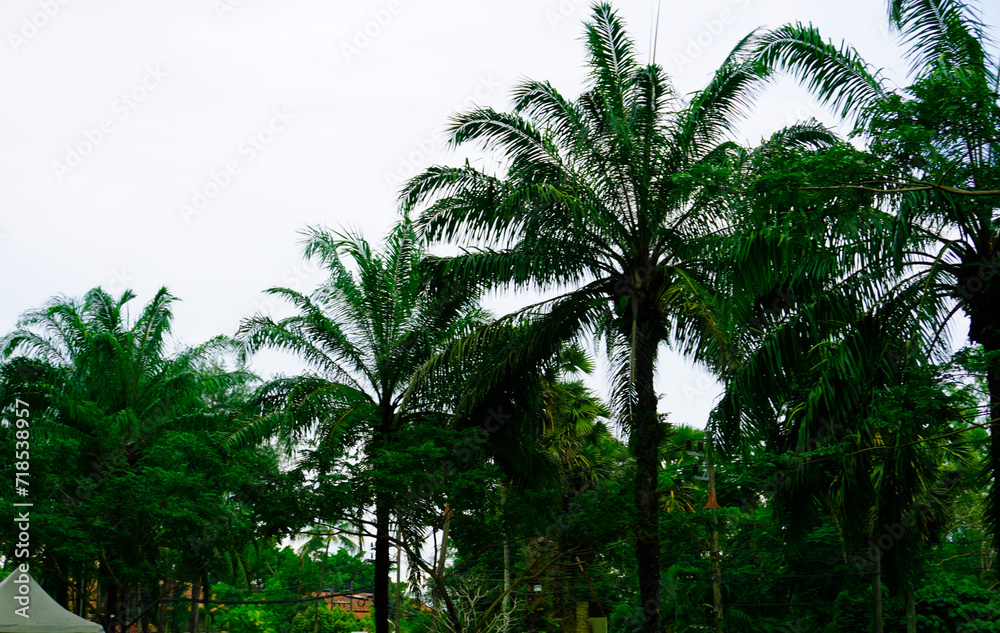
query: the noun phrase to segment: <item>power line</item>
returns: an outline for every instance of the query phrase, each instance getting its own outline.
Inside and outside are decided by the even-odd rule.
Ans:
[[[371,591],[358,590],[350,593],[332,593],[302,598],[249,600],[206,600],[195,598],[163,598],[162,602],[196,602],[200,604],[243,605],[257,605],[280,604],[311,602],[315,602],[333,597],[342,597],[355,598],[359,595],[366,593],[371,593]]]

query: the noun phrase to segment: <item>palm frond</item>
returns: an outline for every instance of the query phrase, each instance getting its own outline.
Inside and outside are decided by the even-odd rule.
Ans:
[[[949,72],[957,69],[972,68],[980,71],[985,68],[986,55],[982,45],[988,41],[982,21],[973,7],[959,0],[889,0],[890,25],[901,33],[908,47],[906,55],[911,64],[910,72],[915,75],[924,75],[936,72]]]
[[[884,94],[879,77],[851,46],[844,44],[837,48],[832,42],[824,40],[817,29],[810,25],[797,23],[786,25],[765,33],[757,40],[755,56],[762,75],[778,70],[787,71],[806,85],[820,101],[831,106],[843,117],[861,120],[865,110]]]

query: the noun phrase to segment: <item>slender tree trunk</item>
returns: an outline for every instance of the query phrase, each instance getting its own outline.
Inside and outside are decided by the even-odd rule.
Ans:
[[[402,551],[401,547],[397,546],[396,563],[397,569],[395,595],[395,604],[394,633],[399,633],[400,629],[400,623],[402,608],[401,583],[401,555]],[[397,531],[398,542],[402,544],[402,529],[400,524]]]
[[[884,633],[882,596],[881,569],[881,550],[878,550],[878,554],[874,560],[871,580],[872,592],[873,621],[872,626],[873,633]]]
[[[987,372],[987,385],[989,393],[990,443],[989,461],[990,465],[991,483],[987,508],[989,515],[987,523],[990,530],[994,548],[1000,547],[1000,357],[990,362]],[[998,350],[987,349],[987,351],[1000,351],[1000,347]],[[984,344],[984,348],[992,347]]]
[[[722,633],[722,619],[723,615],[722,606],[721,576],[720,555],[718,533],[718,516],[712,516],[711,523],[711,558],[712,574],[713,596],[713,613],[715,629],[716,633]]]
[[[77,596],[78,602],[77,609],[77,613],[80,617],[87,618],[87,597],[88,599],[86,572],[86,565],[81,565],[77,586],[78,586]]]
[[[162,597],[159,605],[157,629],[159,633],[166,633],[167,629],[167,602],[163,598],[167,597],[163,594],[172,584],[172,579],[169,575],[166,580],[161,584],[160,591]]]
[[[444,578],[444,572],[446,565],[448,545],[449,541],[450,523],[453,513],[447,504],[444,513],[444,521],[442,529],[441,547],[436,567],[437,578]],[[451,620],[453,633],[463,633],[463,629],[457,608],[452,600],[447,593],[444,585],[442,582],[439,587]]]
[[[433,621],[433,633],[439,633],[440,629],[439,623],[440,619],[440,608],[439,593],[436,583],[432,591],[432,608],[433,612],[436,616]],[[437,558],[438,550],[436,530],[432,529],[432,533],[434,560],[432,567],[434,572],[432,580],[436,579],[437,575]]]
[[[200,611],[199,606],[199,594],[201,590],[201,579],[199,575],[194,581],[191,586],[191,608],[189,622],[188,633],[196,633],[198,628]]]
[[[507,612],[509,608],[510,598],[509,592],[511,584],[512,550],[509,536],[505,535],[504,550],[503,549],[504,563],[504,590],[508,593],[503,597],[502,604],[503,611]]]
[[[59,605],[65,609],[69,609],[69,596],[70,582],[67,577],[69,573],[68,566],[61,564],[65,562],[58,557],[52,556],[51,559],[52,564],[56,571],[55,578],[55,593],[54,598]]]
[[[723,612],[722,603],[721,558],[718,535],[718,517],[714,510],[720,508],[716,498],[713,444],[709,440],[706,451],[708,464],[709,482],[708,500],[704,509],[712,510],[710,537],[713,596],[713,614],[716,633],[722,633],[722,622]]]
[[[391,558],[389,535],[390,509],[389,500],[385,494],[378,493],[376,503],[376,528],[374,585],[375,633],[389,633],[389,605]]]
[[[441,547],[439,553],[439,557],[436,563],[436,570],[439,577],[443,577],[446,565],[448,544],[450,528],[450,521],[452,514],[450,507],[446,505],[444,513],[444,520],[442,530]]]
[[[324,595],[325,573],[327,565],[330,545],[332,540],[332,535],[328,536],[319,582],[319,585],[317,589],[317,595]],[[318,633],[319,608],[317,603],[314,613],[314,618],[313,633]],[[332,598],[327,601],[332,607]]]
[[[108,582],[107,594],[106,594],[105,627],[106,633],[115,633],[119,624],[117,618],[119,614],[119,604],[120,588],[113,580]]]
[[[982,268],[979,261],[967,262],[965,266],[968,276],[960,279],[960,294],[973,293],[966,297],[965,311],[970,320],[969,338],[972,342],[981,344],[987,354],[1000,353],[1000,278],[994,270],[988,277],[984,275],[990,267]],[[987,388],[989,395],[989,410],[990,442],[988,458],[988,471],[991,479],[986,505],[985,522],[994,548],[1000,547],[1000,358],[990,358],[987,367]],[[984,261],[990,261],[993,267],[1000,257],[995,244],[983,253]],[[973,281],[977,282],[979,286],[973,286]]]
[[[662,438],[662,429],[657,413],[657,399],[654,388],[654,368],[656,349],[655,341],[650,341],[649,328],[640,311],[636,324],[636,332],[632,334],[637,348],[634,352],[637,409],[634,413],[631,442],[636,461],[637,474],[636,503],[638,513],[637,542],[638,573],[642,627],[643,633],[662,633],[659,611],[660,605],[660,572],[659,505],[657,495],[659,464],[659,448]]]
[[[912,581],[908,579],[904,581],[904,596],[905,604],[906,626],[907,633],[916,633],[915,600],[914,590]]]
[[[210,583],[207,574],[203,575],[202,590],[202,602],[205,606],[206,613],[204,623],[206,630],[211,626],[211,617],[212,616],[210,603],[211,597],[211,592]]]
[[[505,613],[509,609],[510,599],[509,591],[511,583],[512,559],[512,553],[509,533],[505,530],[504,534],[503,561],[504,568],[503,571],[504,591],[508,593],[503,597],[502,604],[502,608]],[[500,484],[501,502],[501,507],[505,508],[507,501],[507,494],[506,485]]]
[[[97,577],[95,580],[94,605],[95,613],[99,615],[101,610],[102,600],[100,569],[99,567]],[[104,615],[105,623],[107,619],[107,615]]]

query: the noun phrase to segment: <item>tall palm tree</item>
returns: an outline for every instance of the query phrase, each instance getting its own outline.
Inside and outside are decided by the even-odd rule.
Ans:
[[[644,631],[659,631],[658,449],[664,435],[653,380],[659,346],[670,341],[682,352],[718,366],[726,343],[709,310],[713,299],[704,284],[712,272],[700,246],[724,226],[731,164],[738,148],[723,139],[738,114],[752,96],[757,80],[743,59],[751,40],[741,41],[707,86],[686,102],[674,95],[660,66],[639,64],[621,20],[607,4],[598,4],[586,29],[591,83],[578,99],[569,101],[547,82],[527,81],[515,90],[513,113],[480,108],[455,116],[450,131],[452,144],[477,143],[503,160],[499,175],[471,167],[433,167],[406,183],[401,198],[405,209],[425,206],[419,223],[431,240],[460,242],[466,248],[461,255],[436,261],[440,273],[465,283],[494,288],[558,290],[560,295],[521,312],[535,319],[531,345],[554,347],[584,334],[604,337],[613,365],[613,408],[629,433],[638,468],[636,535],[641,602],[646,613]]]
[[[298,310],[295,315],[277,321],[264,314],[244,320],[237,335],[247,354],[267,348],[293,352],[308,364],[310,372],[300,376],[274,379],[262,389],[259,402],[266,413],[252,422],[240,433],[243,438],[279,437],[297,441],[314,432],[321,448],[347,440],[344,434],[352,432],[368,439],[364,449],[367,460],[377,460],[391,448],[403,428],[420,422],[446,422],[452,395],[447,393],[449,385],[427,380],[416,394],[408,391],[413,373],[437,353],[441,345],[483,321],[471,288],[454,286],[447,292],[436,292],[421,261],[425,253],[410,220],[404,217],[390,232],[378,253],[361,236],[309,228],[305,234],[305,256],[316,256],[329,271],[329,279],[309,295],[286,288],[271,288],[267,292],[288,300]],[[377,633],[388,633],[390,570],[390,522],[396,500],[389,489],[374,490],[375,522],[375,608]]]
[[[995,546],[1000,541],[1000,357],[1000,278],[997,274],[1000,254],[1000,106],[998,99],[999,64],[988,55],[986,29],[974,8],[961,0],[888,0],[889,21],[907,47],[912,84],[900,90],[889,90],[852,47],[825,42],[813,26],[789,24],[761,37],[757,54],[763,70],[784,69],[796,76],[819,97],[856,122],[856,130],[867,141],[877,163],[864,170],[840,174],[840,181],[829,185],[843,191],[849,188],[882,196],[895,221],[892,243],[878,254],[897,264],[897,272],[904,276],[909,312],[919,316],[931,333],[923,339],[927,347],[941,346],[950,317],[962,311],[970,320],[969,337],[995,358],[987,370],[991,432],[988,470],[992,481],[987,514]]]
[[[72,460],[58,469],[66,476],[55,491],[39,491],[61,516],[84,511],[97,513],[80,518],[82,528],[96,527],[90,538],[99,560],[98,583],[106,599],[103,611],[105,625],[123,624],[122,605],[160,579],[149,574],[161,563],[167,548],[182,549],[174,540],[181,526],[169,526],[125,482],[144,482],[141,475],[156,470],[162,479],[162,464],[149,455],[164,450],[164,438],[212,433],[230,423],[235,413],[226,395],[254,378],[246,371],[227,371],[218,364],[220,354],[233,351],[229,340],[220,337],[202,345],[172,352],[169,348],[174,297],[163,287],[132,321],[127,310],[135,295],[129,290],[117,298],[96,287],[79,300],[60,296],[20,317],[15,330],[0,339],[0,405],[5,407],[19,399],[30,403],[35,437],[43,455],[60,441],[73,443]],[[96,492],[102,501],[96,510],[90,496]],[[95,561],[83,559],[72,562],[85,568]],[[58,551],[63,544],[47,543],[49,550]],[[188,524],[193,517],[189,512],[181,523]],[[96,491],[80,483],[96,483]],[[195,526],[194,535],[201,536],[201,526]],[[183,471],[193,478],[197,472]]]

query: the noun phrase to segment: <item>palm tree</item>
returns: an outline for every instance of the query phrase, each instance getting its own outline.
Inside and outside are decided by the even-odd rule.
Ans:
[[[752,157],[764,163],[753,169],[758,181],[747,188],[747,210],[740,219],[749,225],[729,241],[728,282],[742,289],[726,311],[729,322],[748,324],[739,340],[740,364],[726,376],[726,393],[714,416],[729,451],[757,444],[772,454],[794,453],[799,462],[794,471],[775,492],[772,508],[784,526],[789,545],[800,545],[824,512],[831,512],[847,544],[872,575],[875,599],[881,598],[881,554],[868,566],[869,541],[890,538],[878,532],[884,525],[894,525],[911,512],[929,481],[927,462],[935,433],[916,422],[924,412],[914,405],[906,428],[887,428],[878,418],[889,393],[916,388],[914,376],[932,361],[919,354],[931,346],[934,333],[920,327],[925,315],[911,308],[922,292],[893,268],[891,259],[880,256],[889,248],[893,218],[876,205],[871,192],[834,187],[839,173],[870,168],[872,159],[845,143],[778,150],[766,143]],[[900,539],[893,533],[894,544],[885,564],[890,588],[902,590],[912,604],[912,571],[918,546],[911,529]]]
[[[889,21],[907,46],[912,84],[900,90],[888,90],[879,74],[871,71],[854,49],[825,42],[815,28],[799,24],[787,25],[761,37],[757,55],[763,70],[784,69],[795,75],[822,99],[856,121],[856,131],[866,139],[877,163],[865,169],[843,174],[830,188],[868,192],[880,196],[895,216],[891,243],[877,254],[896,264],[896,272],[904,277],[898,297],[908,296],[907,312],[920,318],[929,332],[923,345],[941,351],[950,318],[961,311],[970,319],[969,339],[994,357],[987,370],[991,433],[988,469],[992,482],[986,506],[994,544],[1000,544],[1000,352],[1000,279],[996,274],[1000,252],[1000,217],[997,202],[1000,191],[1000,104],[997,99],[1000,65],[986,53],[986,30],[975,10],[960,0],[889,0]]]
[[[653,379],[660,344],[673,341],[679,351],[719,367],[726,345],[711,312],[712,296],[705,286],[712,267],[700,247],[725,226],[732,162],[739,148],[723,139],[740,110],[752,96],[757,79],[743,60],[751,39],[741,41],[708,85],[686,103],[673,94],[660,66],[639,64],[622,22],[608,4],[598,4],[586,29],[590,74],[589,89],[572,102],[546,82],[528,81],[515,90],[513,113],[480,108],[455,116],[450,131],[452,144],[477,143],[498,154],[504,163],[500,176],[472,167],[432,167],[406,184],[401,198],[405,209],[427,205],[418,223],[432,241],[460,241],[467,249],[457,257],[435,260],[441,275],[489,288],[560,290],[558,297],[527,309],[515,318],[531,317],[535,324],[529,345],[551,349],[585,334],[603,337],[614,366],[612,405],[629,434],[638,469],[636,534],[641,602],[647,614],[643,630],[659,631],[658,451],[666,429],[658,414]]]
[[[149,572],[161,563],[167,549],[183,550],[175,540],[182,527],[167,525],[129,486],[144,482],[143,473],[162,479],[164,471],[152,454],[180,436],[203,438],[228,424],[236,415],[228,395],[254,378],[246,371],[227,371],[219,365],[219,355],[233,349],[224,337],[171,354],[168,347],[174,297],[163,287],[132,321],[127,306],[136,296],[129,290],[116,298],[96,287],[79,300],[60,296],[20,317],[15,330],[0,339],[0,406],[6,407],[17,399],[30,403],[38,454],[57,453],[60,441],[74,446],[69,464],[60,464],[59,470],[65,477],[47,500],[66,521],[79,512],[80,529],[95,528],[73,562],[73,574],[99,559],[98,583],[106,599],[103,611],[105,625],[123,624],[123,606],[133,598],[132,591],[144,590],[160,579]],[[49,551],[66,551],[62,543],[48,543]],[[193,490],[196,471],[183,471],[190,477],[187,486]],[[199,562],[189,553],[183,558],[194,567]],[[204,521],[218,509],[205,508]],[[95,489],[79,485],[94,480]],[[201,536],[201,526],[194,525],[194,535]],[[89,498],[97,492],[100,504]]]
[[[388,235],[379,254],[361,236],[309,228],[305,234],[305,255],[318,257],[331,273],[327,282],[308,295],[284,287],[267,290],[296,306],[296,315],[277,321],[263,314],[244,320],[237,335],[248,354],[267,348],[293,352],[308,364],[310,372],[300,376],[274,379],[261,390],[258,402],[266,413],[247,425],[238,436],[245,439],[279,436],[289,441],[301,439],[314,431],[318,449],[347,441],[349,432],[369,438],[364,451],[368,461],[377,460],[396,443],[399,432],[410,424],[447,422],[452,397],[447,385],[428,380],[416,393],[408,392],[413,373],[435,355],[442,344],[480,324],[483,316],[475,306],[475,294],[465,287],[453,286],[450,291],[436,292],[421,262],[424,252],[410,220],[404,217]],[[374,491],[375,521],[375,608],[377,633],[388,632],[390,568],[390,521],[396,500],[392,491],[381,487]]]

